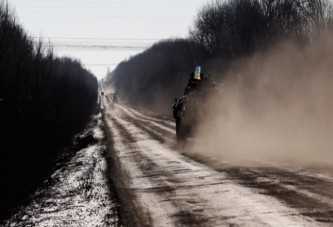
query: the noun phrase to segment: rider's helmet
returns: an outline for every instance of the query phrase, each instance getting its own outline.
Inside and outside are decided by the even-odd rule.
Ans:
[[[195,68],[194,75],[194,79],[199,80],[203,79],[201,77],[201,67],[200,66],[196,66]]]

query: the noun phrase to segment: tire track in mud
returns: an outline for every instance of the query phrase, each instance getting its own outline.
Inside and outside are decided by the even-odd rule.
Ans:
[[[222,173],[225,173],[242,185],[246,187],[255,189],[259,191],[259,193],[273,197],[279,200],[283,203],[292,208],[298,209],[303,216],[312,218],[318,222],[323,223],[333,223],[333,181],[298,173],[292,171],[274,167],[249,168],[243,167],[227,167],[229,166],[218,162],[210,160],[200,155],[188,153],[183,154],[201,163],[205,164]]]
[[[240,184],[252,188],[260,189],[262,194],[265,194],[276,198],[285,203],[290,207],[299,209],[301,214],[315,219],[316,221],[326,223],[333,223],[333,202],[332,198],[333,194],[333,184],[320,179],[306,176],[301,176],[294,173],[273,168],[254,169],[242,168],[232,168],[225,170],[220,170],[239,180]],[[306,192],[302,192],[303,189]]]
[[[144,111],[136,111],[146,116],[150,116],[149,117],[158,119],[166,121],[173,122],[174,120],[172,116],[163,115],[159,115],[155,113]],[[171,110],[171,106],[170,104],[170,108]]]
[[[144,131],[154,139],[158,141],[162,144],[164,144],[171,148],[175,148],[176,146],[176,136],[175,132],[173,133],[172,134],[169,130],[165,130],[162,128],[157,126],[157,125],[147,121],[143,121],[139,119],[129,115],[126,111],[122,109],[122,118],[127,121],[132,123],[133,124],[138,128]]]
[[[168,117],[162,117],[158,118],[155,116],[149,113],[146,113],[144,114],[132,109],[133,108],[118,105],[117,107],[129,112],[135,116],[135,119],[140,120],[145,120],[149,122],[151,122],[151,121],[163,126],[172,130],[176,129],[174,128],[176,127],[174,122],[173,119],[172,119]]]
[[[116,153],[115,146],[114,135],[110,127],[109,128],[107,122],[112,116],[108,113],[104,112],[103,114],[104,128],[104,132],[106,133],[107,137],[106,143],[108,152],[106,155],[107,164],[108,166],[109,176],[114,186],[114,188],[117,193],[117,198],[121,205],[118,207],[119,221],[118,226],[151,226],[151,221],[149,216],[141,206],[137,202],[136,194],[129,190],[127,179],[128,178],[126,174],[123,170],[124,169],[119,158]],[[113,191],[112,187],[110,191]]]
[[[135,161],[144,175],[139,177],[147,177],[155,183],[153,184],[160,185],[144,189],[137,188],[137,190],[148,193],[155,193],[164,197],[161,202],[171,203],[177,211],[170,216],[176,220],[176,224],[171,226],[215,226],[213,217],[208,217],[203,214],[206,209],[205,200],[201,199],[199,195],[191,192],[189,196],[183,195],[177,196],[176,190],[189,190],[193,189],[193,185],[184,185],[183,180],[174,175],[189,172],[195,173],[194,171],[184,168],[172,168],[168,171],[164,170],[155,163],[148,156],[144,155],[138,151],[139,152],[135,152]],[[133,138],[131,133],[120,123],[118,119],[112,118],[116,128],[121,131],[122,138],[126,138],[134,145],[138,140]],[[207,185],[214,185],[223,184],[223,182],[216,182],[212,184],[196,184],[195,187],[207,187]],[[227,222],[230,217],[224,217],[223,219]],[[128,141],[124,140],[123,142],[128,144]],[[187,157],[183,157],[186,161]],[[130,123],[136,126],[131,121]],[[133,146],[134,149],[138,147]],[[170,161],[171,163],[176,161]],[[126,122],[126,117],[124,119]]]
[[[144,155],[138,150],[135,154],[135,162],[140,170],[142,171],[143,175],[142,177],[148,177],[156,186],[145,189],[135,189],[140,190],[146,193],[153,193],[161,195],[165,198],[172,198],[176,197],[176,187],[170,182],[182,182],[182,180],[177,178],[169,172],[165,171],[158,167],[156,163],[154,163],[152,159]],[[177,224],[183,226],[183,225],[192,226],[203,226],[212,225],[212,223],[209,223],[209,218],[204,216],[202,213],[203,209],[198,208],[193,210],[193,205],[196,204],[203,203],[198,200],[199,196],[193,195],[196,199],[189,200],[169,199],[164,199],[163,203],[164,202],[171,203],[176,211],[172,216]],[[134,146],[137,140],[133,138],[131,134],[116,118],[112,118],[113,123],[119,132],[123,139],[123,143],[128,145],[132,150],[137,150],[137,147]]]

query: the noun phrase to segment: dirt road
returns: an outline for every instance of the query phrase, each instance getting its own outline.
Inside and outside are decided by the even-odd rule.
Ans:
[[[175,142],[174,123],[171,119],[140,112],[118,104],[109,109],[106,103],[105,119],[112,138],[112,146],[109,151],[113,161],[114,181],[118,181],[117,186],[122,205],[120,210],[122,221],[125,225],[138,224],[148,226],[333,226],[333,179],[328,175],[299,168],[247,168],[233,167],[220,163],[213,163],[203,158],[190,158],[191,155],[183,155],[175,149]]]

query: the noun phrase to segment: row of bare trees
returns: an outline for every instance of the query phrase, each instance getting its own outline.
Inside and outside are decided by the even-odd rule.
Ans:
[[[305,43],[311,40],[312,35],[321,31],[329,27],[332,23],[332,15],[333,17],[332,4],[327,0],[230,0],[228,1],[215,1],[208,4],[202,8],[198,14],[193,27],[190,32],[190,38],[206,48],[212,55],[222,57],[228,61],[263,47],[270,47],[274,42],[286,39],[293,38]]]
[[[208,69],[216,73],[216,79],[223,79],[223,72],[236,60],[251,54],[258,50],[271,48],[277,43],[285,39],[293,39],[298,41],[299,45],[306,45],[312,42],[313,37],[328,29],[332,28],[333,9],[332,4],[329,0],[232,0],[224,1],[214,0],[206,5],[199,11],[189,34],[188,40],[171,40],[158,43],[148,50],[120,64],[113,73],[108,76],[109,80],[118,90],[121,98],[131,104],[146,107],[152,110],[157,109],[161,112],[170,112],[170,105],[173,97],[181,95],[189,74],[196,64],[203,65],[204,71]],[[190,56],[196,56],[195,60]]]
[[[0,191],[0,217],[7,213],[8,208],[12,206],[35,187],[48,173],[52,168],[52,164],[62,147],[69,144],[73,136],[86,125],[96,105],[97,95],[97,79],[88,71],[82,68],[80,62],[69,58],[58,58],[54,56],[51,48],[45,48],[41,42],[36,42],[28,36],[21,26],[17,23],[14,13],[10,11],[6,2],[0,0],[0,144],[1,148],[0,169],[1,186]]]

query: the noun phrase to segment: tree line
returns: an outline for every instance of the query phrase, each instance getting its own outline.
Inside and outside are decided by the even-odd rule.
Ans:
[[[297,40],[299,46],[310,44],[316,35],[331,29],[333,24],[333,7],[331,2],[327,0],[237,0],[221,1],[215,0],[205,5],[197,14],[187,39],[179,40],[180,39],[160,41],[147,50],[121,63],[113,72],[108,75],[108,80],[117,90],[121,99],[125,100],[128,104],[143,107],[165,113],[169,113],[173,97],[181,95],[191,72],[196,64],[202,65],[204,70],[215,72],[215,80],[223,80],[223,74],[230,66],[235,61],[250,55],[259,50],[266,50],[273,47],[282,40],[290,39]]]
[[[149,109],[152,111],[158,111],[167,114],[170,108],[169,104],[172,102],[173,98],[182,94],[182,90],[188,79],[189,73],[195,65],[203,61],[208,53],[199,45],[190,40],[180,39],[170,39],[158,42],[143,52],[119,64],[113,72],[108,75],[108,81],[116,87],[118,94],[124,102],[135,106]],[[162,104],[167,102],[167,106]]]
[[[96,106],[98,81],[90,72],[83,68],[79,61],[68,58],[59,58],[54,55],[51,47],[47,47],[31,38],[18,23],[15,15],[5,1],[0,1],[0,138],[1,154],[0,173],[1,184],[0,191],[0,216],[7,214],[9,209],[41,182],[53,167],[53,162],[60,152],[62,147],[69,145],[74,135],[84,128]]]

